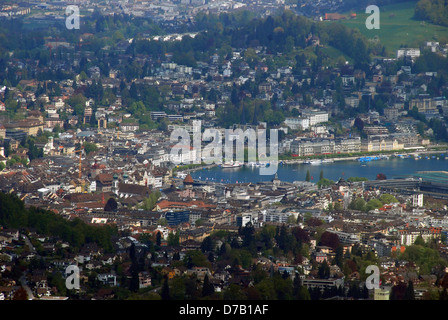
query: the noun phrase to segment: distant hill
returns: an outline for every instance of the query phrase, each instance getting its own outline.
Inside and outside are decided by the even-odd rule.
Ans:
[[[380,21],[380,29],[374,29],[370,30],[366,28],[365,21],[370,14],[365,14],[365,9],[356,11],[356,18],[352,19],[339,20],[338,22],[350,28],[357,29],[368,39],[372,41],[378,41],[387,48],[387,56],[394,57],[398,48],[403,47],[418,47],[425,41],[437,41],[444,43],[448,42],[448,27],[427,22],[416,19],[414,12],[418,1],[407,1],[405,2],[384,5],[379,7],[381,16]],[[347,17],[353,11],[344,12]]]
[[[399,3],[402,2],[406,2],[410,0],[345,0],[343,1],[343,5],[342,7],[344,11],[354,10],[358,10],[362,8],[365,8],[370,5],[376,5],[380,7],[381,6]]]
[[[448,26],[448,1],[444,0],[421,0],[416,4],[415,11],[415,18],[417,19],[426,20],[438,25]]]

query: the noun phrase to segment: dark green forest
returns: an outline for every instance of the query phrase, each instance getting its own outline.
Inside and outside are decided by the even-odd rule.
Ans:
[[[36,232],[43,235],[59,238],[61,240],[69,243],[71,247],[75,252],[85,244],[90,243],[96,243],[110,253],[113,249],[111,238],[116,231],[113,227],[107,226],[96,227],[88,225],[78,218],[71,221],[50,211],[45,210],[33,207],[26,208],[24,204],[16,195],[0,193],[0,225],[4,228],[10,228]]]
[[[427,20],[435,24],[446,26],[448,26],[448,0],[420,0],[415,7],[415,19]]]
[[[285,11],[281,14],[258,19],[242,19],[239,25],[235,26],[229,22],[228,15],[204,15],[199,17],[200,24],[207,27],[206,31],[201,31],[196,37],[184,36],[182,41],[170,43],[154,40],[138,39],[134,41],[129,51],[133,53],[158,54],[162,59],[166,52],[172,53],[175,62],[194,67],[198,61],[206,59],[216,52],[222,52],[226,50],[230,53],[232,47],[242,49],[261,46],[266,47],[266,51],[272,54],[281,53],[285,55],[291,54],[298,48],[305,48],[309,45],[307,41],[308,36],[312,34],[319,37],[321,44],[333,46],[354,59],[357,64],[369,63],[372,50],[367,41],[358,30],[350,29],[340,24],[323,24],[295,14],[290,11]]]

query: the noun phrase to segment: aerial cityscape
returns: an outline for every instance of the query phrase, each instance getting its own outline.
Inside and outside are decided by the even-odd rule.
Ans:
[[[0,300],[122,300],[191,301],[263,301],[267,303],[210,309],[186,305],[175,312],[181,315],[268,314],[270,301],[325,300],[448,300],[448,4],[442,0],[396,1],[310,0],[34,0],[12,1],[0,1]]]

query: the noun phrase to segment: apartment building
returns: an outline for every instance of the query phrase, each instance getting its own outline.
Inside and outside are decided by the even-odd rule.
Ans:
[[[386,137],[379,137],[375,136],[362,141],[361,146],[361,151],[363,152],[386,151],[401,150],[405,147],[403,143],[399,143],[397,139],[393,139]]]
[[[301,117],[287,117],[284,122],[289,128],[293,130],[297,130],[301,129],[304,130],[308,129],[310,125],[310,121],[309,118]]]
[[[432,97],[428,94],[419,94],[418,96],[410,100],[409,105],[409,110],[415,107],[419,110],[417,111],[424,113],[430,111],[436,110],[440,108],[443,110],[444,108],[448,106],[448,102],[446,98],[442,97]]]
[[[420,229],[415,228],[409,229],[399,230],[400,244],[401,245],[411,245],[415,243],[416,240],[420,235],[425,242],[426,242],[431,239],[437,238],[441,236],[441,228],[429,227],[431,228],[418,228]]]
[[[351,137],[347,138],[343,138],[335,139],[334,153],[356,153],[361,151],[361,138],[359,137]]]
[[[420,55],[420,49],[416,48],[402,48],[397,50],[397,59],[408,57],[412,59],[418,58]]]
[[[344,153],[353,153],[361,151],[361,141],[360,137],[350,137],[348,138],[339,138],[334,140],[325,138],[312,139],[296,140],[292,142],[290,148],[291,152],[300,156],[307,156],[323,154]]]
[[[320,123],[328,122],[329,117],[328,112],[315,110],[305,110],[303,111],[302,112],[302,117],[308,118],[309,120],[309,125],[312,126],[313,126]]]
[[[328,139],[306,139],[308,140],[293,141],[291,144],[291,152],[300,156],[306,156],[322,154],[327,154],[334,153],[335,145],[334,140]]]

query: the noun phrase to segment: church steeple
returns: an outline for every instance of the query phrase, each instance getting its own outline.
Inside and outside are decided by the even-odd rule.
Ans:
[[[116,174],[114,174],[113,179],[112,192],[116,195],[118,195],[119,188],[118,187],[118,183],[119,183],[118,179],[118,175]]]
[[[272,179],[273,186],[273,190],[276,190],[279,185],[280,185],[281,181],[279,178],[278,180],[278,176],[276,172],[273,181]]]

